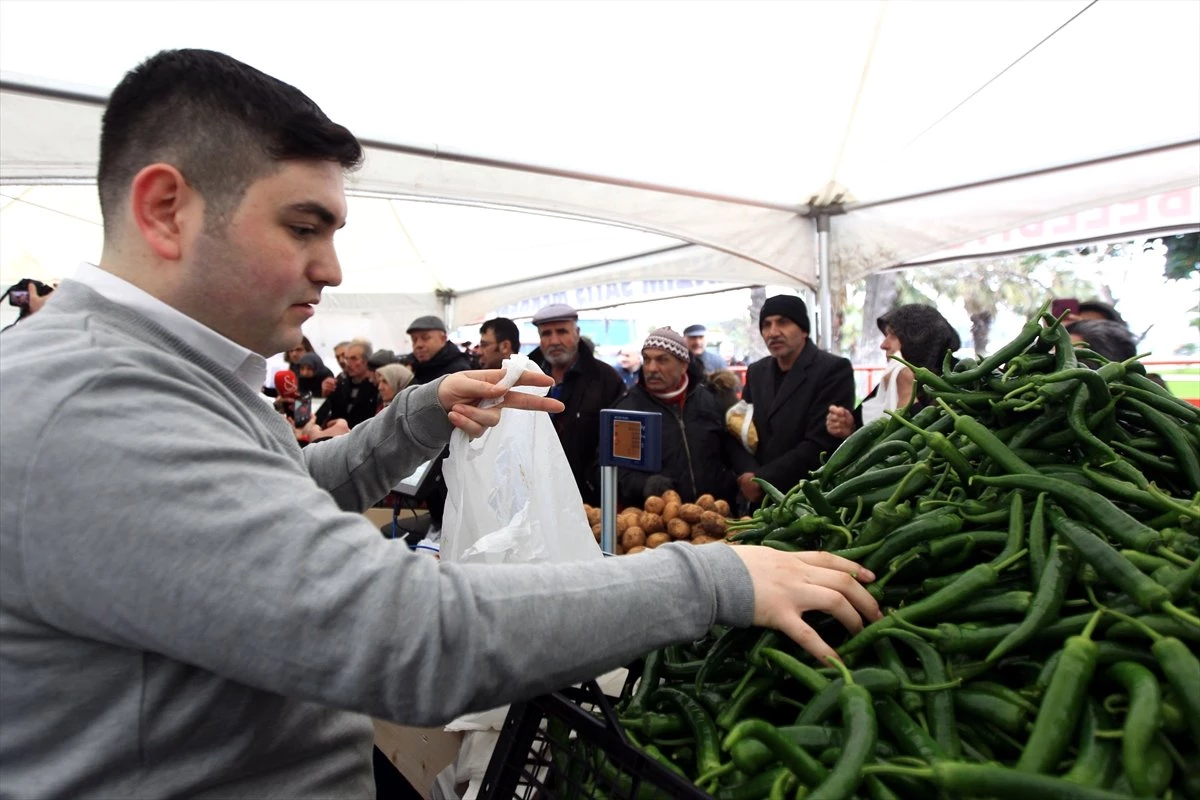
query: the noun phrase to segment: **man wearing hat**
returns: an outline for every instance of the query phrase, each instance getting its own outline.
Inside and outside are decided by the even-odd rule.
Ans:
[[[599,473],[598,458],[600,409],[613,407],[625,390],[624,382],[611,366],[595,358],[592,348],[580,335],[577,311],[561,303],[541,308],[532,318],[539,331],[540,346],[529,355],[530,359],[556,380],[549,394],[564,403],[566,409],[552,418],[584,503],[599,505]]]
[[[752,501],[761,500],[762,492],[752,479],[756,476],[786,491],[819,466],[821,453],[832,453],[841,440],[827,432],[825,420],[830,405],[853,408],[855,389],[852,366],[848,360],[819,350],[809,339],[810,324],[806,306],[801,298],[790,295],[776,295],[767,299],[761,310],[759,326],[770,355],[749,365],[743,399],[754,406],[753,418],[758,437],[756,454],[759,469],[741,475],[738,480],[743,494]]]
[[[416,318],[406,331],[412,340],[414,384],[419,385],[429,383],[445,375],[468,370],[472,367],[465,355],[457,346],[449,342],[445,323],[439,316],[427,315]]]
[[[705,326],[701,324],[694,324],[685,328],[683,334],[690,352],[700,363],[706,375],[728,367],[718,353],[710,352],[706,347],[705,339],[707,331]]]
[[[622,409],[662,413],[662,466],[658,475],[623,469],[619,475],[619,491],[622,504],[640,506],[647,497],[675,488],[685,502],[691,502],[705,493],[734,504],[738,492],[737,476],[755,470],[755,460],[728,431],[716,400],[704,381],[704,372],[699,360],[694,358],[685,338],[671,328],[661,328],[652,332],[644,342],[642,352],[643,364],[639,381],[616,406]]]

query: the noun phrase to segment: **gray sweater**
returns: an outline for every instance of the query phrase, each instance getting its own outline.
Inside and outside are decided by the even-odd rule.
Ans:
[[[436,399],[437,383],[406,390],[382,413],[345,436],[299,449],[286,422],[244,383],[152,322],[75,282],[65,282],[44,310],[0,338],[0,797],[149,798],[372,797],[370,715],[412,725],[432,725],[600,674],[662,644],[700,636],[712,623],[750,624],[754,595],[745,567],[728,547],[671,545],[642,556],[557,566],[442,566],[384,538],[359,512],[447,442],[451,428]]]

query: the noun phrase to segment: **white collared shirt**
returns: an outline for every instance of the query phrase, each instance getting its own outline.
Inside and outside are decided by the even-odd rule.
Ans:
[[[167,304],[127,281],[95,265],[83,262],[72,279],[89,287],[111,302],[125,306],[150,319],[198,351],[232,372],[256,393],[261,393],[266,380],[266,360],[260,355],[240,345]]]

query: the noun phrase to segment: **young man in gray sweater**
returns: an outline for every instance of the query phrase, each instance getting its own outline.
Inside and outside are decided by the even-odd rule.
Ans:
[[[0,790],[4,797],[362,798],[373,795],[369,714],[407,724],[434,725],[600,674],[656,647],[701,636],[711,624],[776,626],[821,658],[833,653],[800,616],[808,610],[829,612],[854,631],[880,612],[861,584],[871,573],[827,554],[787,554],[765,548],[670,545],[646,555],[577,565],[447,566],[383,539],[360,512],[446,443],[453,426],[475,435],[498,423],[501,406],[481,410],[479,400],[501,396],[498,371],[461,372],[403,392],[383,413],[347,434],[300,450],[286,423],[259,394],[267,356],[295,345],[324,288],[341,280],[332,240],[346,214],[343,174],[363,157],[357,140],[296,89],[219,53],[174,50],[156,55],[129,74],[113,93],[104,117],[98,178],[106,239],[99,265],[82,264],[36,317],[0,337],[0,404],[5,434],[0,466]],[[512,392],[502,405],[535,413],[562,409],[558,401]]]

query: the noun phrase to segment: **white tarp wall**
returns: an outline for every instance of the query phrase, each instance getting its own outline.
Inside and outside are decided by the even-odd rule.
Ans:
[[[453,292],[452,318],[464,324],[503,304],[561,289],[645,276],[816,286],[812,205],[842,204],[846,213],[832,217],[830,264],[841,279],[929,258],[954,247],[1053,217],[1200,185],[1200,4],[1189,0],[999,2],[597,3],[331,3],[297,0],[282,17],[276,3],[173,4],[171,15],[149,16],[140,2],[36,3],[9,0],[0,6],[0,177],[6,197],[39,186],[3,206],[4,278],[18,279],[7,259],[12,251],[24,269],[44,251],[72,263],[87,254],[43,250],[43,229],[10,223],[10,210],[36,204],[74,230],[89,188],[40,185],[90,180],[94,174],[100,105],[27,88],[69,81],[100,97],[138,60],[164,47],[195,46],[223,50],[303,88],[333,117],[369,140],[367,164],[353,179],[350,224],[338,239],[347,282],[329,293],[319,312],[392,316],[400,329],[417,313],[444,309],[437,292]],[[340,20],[353,29],[351,36],[328,33]],[[123,14],[138,18],[138,25],[109,25]],[[99,28],[108,32],[100,49],[90,39]],[[74,249],[95,247],[94,229]],[[66,233],[50,246],[72,250]]]

